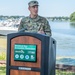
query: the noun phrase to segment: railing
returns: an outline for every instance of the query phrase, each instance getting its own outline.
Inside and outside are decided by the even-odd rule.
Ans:
[[[66,65],[56,64],[56,75],[75,75],[75,66]]]
[[[75,75],[75,66],[65,65],[60,64],[56,64],[56,75]],[[6,64],[6,61],[0,61],[1,66],[2,64]]]

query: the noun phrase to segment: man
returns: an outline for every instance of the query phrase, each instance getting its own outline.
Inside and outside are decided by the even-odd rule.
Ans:
[[[25,32],[39,33],[49,35],[47,36],[51,36],[51,31],[50,26],[47,20],[45,20],[47,19],[38,15],[38,7],[39,5],[37,1],[30,1],[28,4],[29,7],[28,8],[30,12],[30,15],[29,16],[22,19],[20,23],[20,25],[18,29],[19,31],[23,29],[25,30]]]

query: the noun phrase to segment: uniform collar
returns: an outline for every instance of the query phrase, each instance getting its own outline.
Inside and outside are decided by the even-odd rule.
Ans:
[[[36,22],[36,21],[40,20],[40,16],[38,14],[36,18],[31,18],[29,15],[29,20],[32,20]]]

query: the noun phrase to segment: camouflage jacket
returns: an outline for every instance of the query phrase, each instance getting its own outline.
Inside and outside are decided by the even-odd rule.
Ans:
[[[19,26],[18,31],[24,28],[25,30],[25,32],[33,32],[38,33],[38,31],[44,31],[45,34],[49,36],[51,36],[51,29],[49,23],[46,19],[46,18],[39,16],[38,16],[35,18],[31,18],[28,16],[29,17],[24,17],[21,21]]]

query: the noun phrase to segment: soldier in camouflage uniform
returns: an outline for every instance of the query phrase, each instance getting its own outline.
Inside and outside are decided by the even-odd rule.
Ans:
[[[51,31],[49,23],[46,19],[47,18],[42,17],[38,15],[38,6],[39,6],[37,1],[31,1],[28,3],[29,7],[28,8],[30,12],[30,15],[29,16],[22,19],[20,23],[20,25],[18,29],[19,31],[23,29],[25,29],[25,33],[26,32],[39,33],[49,35],[47,36],[51,36]]]

